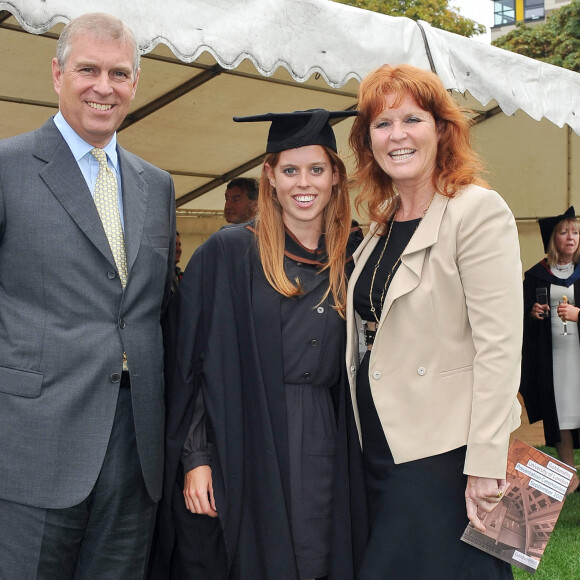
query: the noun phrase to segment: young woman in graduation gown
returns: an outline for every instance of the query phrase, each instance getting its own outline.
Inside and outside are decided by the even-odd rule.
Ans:
[[[344,374],[346,270],[360,238],[358,227],[352,232],[345,166],[338,156],[329,118],[354,114],[319,110],[234,119],[240,121],[272,121],[262,173],[256,221],[249,224],[224,228],[212,236],[195,254],[187,268],[171,308],[168,358],[166,495],[160,509],[155,565],[171,578],[267,580],[331,579],[354,580],[358,554],[365,540],[364,528],[366,511],[358,440]],[[195,540],[206,535],[205,547]]]

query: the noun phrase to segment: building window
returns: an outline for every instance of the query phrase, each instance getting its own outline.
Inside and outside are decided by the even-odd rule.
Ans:
[[[516,19],[515,4],[516,0],[494,0],[494,26],[501,26],[515,24]]]
[[[544,12],[544,0],[524,0],[524,20],[532,20],[543,19],[545,15]]]

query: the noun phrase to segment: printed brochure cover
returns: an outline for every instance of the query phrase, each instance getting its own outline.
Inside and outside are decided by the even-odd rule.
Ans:
[[[507,479],[508,487],[502,500],[492,512],[486,515],[483,521],[487,533],[478,532],[470,523],[462,536],[462,540],[482,550],[532,574],[536,571],[548,541],[561,511],[567,488],[576,477],[576,470],[541,451],[515,438],[508,451]]]

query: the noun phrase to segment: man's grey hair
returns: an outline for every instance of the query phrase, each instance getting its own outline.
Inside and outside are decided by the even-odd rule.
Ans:
[[[86,13],[74,19],[64,27],[61,33],[57,44],[56,57],[61,71],[65,71],[65,67],[71,48],[72,40],[78,35],[86,35],[101,41],[106,41],[125,42],[132,46],[134,54],[133,63],[133,77],[136,77],[140,62],[140,56],[136,40],[134,35],[130,28],[124,24],[121,20],[111,15],[104,13]]]

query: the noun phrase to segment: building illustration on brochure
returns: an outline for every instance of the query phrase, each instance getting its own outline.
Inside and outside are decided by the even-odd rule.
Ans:
[[[577,476],[576,470],[541,451],[515,438],[510,446],[508,454],[507,479],[508,486],[502,499],[496,508],[482,520],[486,528],[486,533],[479,532],[469,523],[461,539],[469,544],[503,560],[532,574],[536,571],[562,508],[568,487]]]

